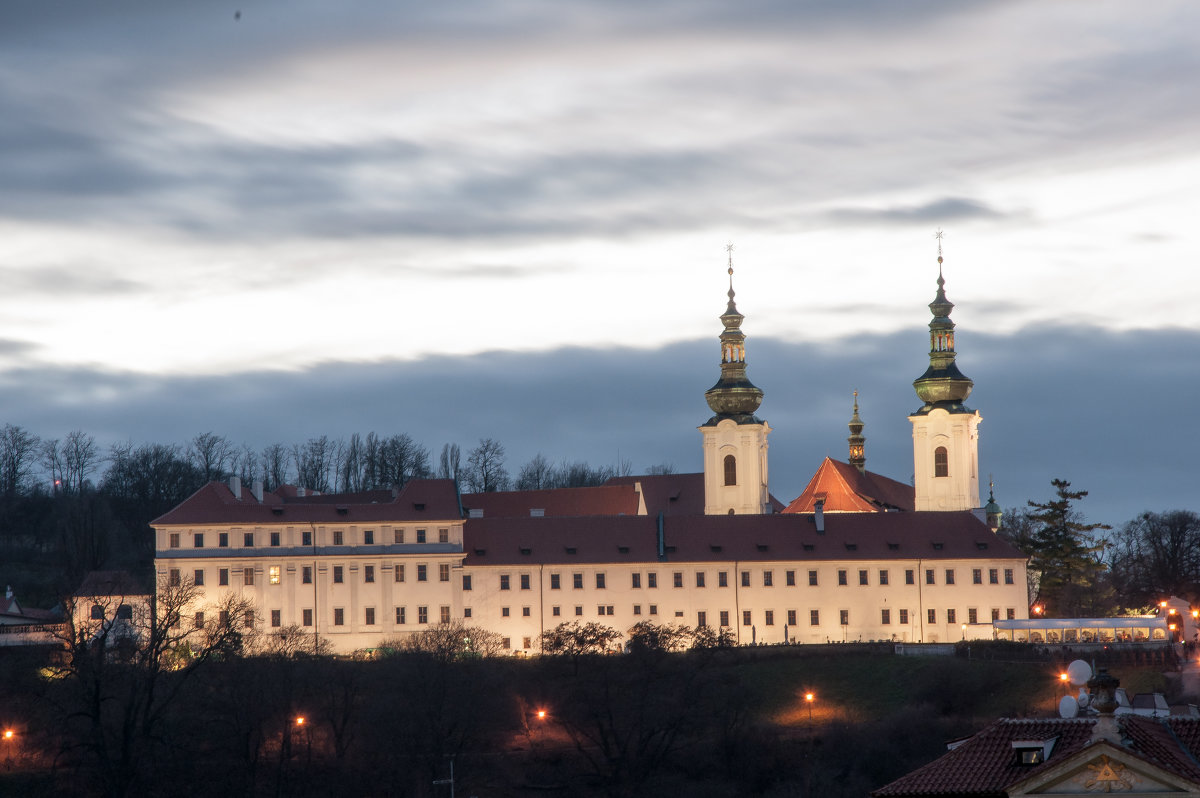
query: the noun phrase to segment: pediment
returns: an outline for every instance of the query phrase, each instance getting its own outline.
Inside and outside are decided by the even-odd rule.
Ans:
[[[1200,783],[1196,783],[1160,767],[1124,749],[1105,743],[1089,746],[1050,768],[1040,770],[1036,775],[1010,786],[1007,791],[1008,796],[1116,794],[1127,796],[1189,796],[1200,795]]]

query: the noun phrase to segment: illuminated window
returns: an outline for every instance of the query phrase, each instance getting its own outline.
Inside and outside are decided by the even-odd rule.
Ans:
[[[935,477],[948,477],[948,453],[946,447],[937,447],[934,452],[934,465]]]
[[[269,584],[275,585],[280,584],[280,576],[281,566],[273,565],[269,567]]]
[[[732,486],[737,484],[736,471],[736,458],[732,455],[726,455],[724,459],[724,484],[727,486]]]

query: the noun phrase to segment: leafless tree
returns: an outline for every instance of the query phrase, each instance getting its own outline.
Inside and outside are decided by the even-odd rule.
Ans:
[[[440,457],[440,463],[437,475],[439,479],[450,479],[459,480],[461,473],[461,453],[458,444],[444,444]]]
[[[539,452],[521,468],[514,487],[518,490],[538,490],[552,487],[552,474],[553,468],[549,461]]]
[[[289,451],[282,443],[274,443],[264,448],[261,456],[262,468],[267,489],[274,490],[288,482]]]
[[[0,434],[0,494],[7,498],[11,498],[21,492],[25,487],[37,453],[39,438],[21,427],[6,423]]]
[[[428,450],[418,444],[408,434],[396,434],[380,441],[377,454],[377,463],[375,467],[375,484],[371,487],[382,488],[405,485],[410,479],[427,477],[431,475]]]
[[[465,473],[467,487],[473,494],[506,490],[509,484],[509,476],[504,464],[505,449],[499,442],[491,438],[480,439],[479,445],[468,455],[468,466]]]
[[[319,492],[329,492],[331,488],[330,474],[333,464],[334,449],[327,435],[314,438],[310,438],[304,445],[293,445],[292,455],[297,474],[297,481],[300,486]]]
[[[193,438],[189,445],[188,453],[189,457],[199,470],[205,482],[224,479],[227,475],[226,465],[235,449],[226,438],[210,431],[199,434]]]
[[[243,485],[250,486],[256,481],[263,479],[262,465],[259,457],[252,447],[244,444],[242,447],[233,449],[231,453],[229,470],[240,478]]]
[[[672,463],[660,463],[662,464],[653,465],[647,468],[645,472],[648,475],[669,475],[677,473],[677,467]]]

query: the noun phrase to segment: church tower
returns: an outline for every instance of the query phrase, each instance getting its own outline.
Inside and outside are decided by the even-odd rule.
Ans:
[[[848,462],[861,473],[865,473],[865,437],[861,434],[865,426],[859,415],[859,410],[857,400],[858,393],[856,389],[853,393],[854,401],[852,418],[848,424],[851,434],[848,438],[849,450]]]
[[[698,429],[702,432],[706,514],[765,514],[771,511],[768,488],[767,437],[770,431],[768,424],[754,415],[763,398],[763,392],[749,381],[746,374],[745,345],[741,325],[744,318],[736,308],[732,283],[732,245],[729,245],[729,269],[730,283],[727,308],[720,318],[725,327],[720,337],[722,351],[721,374],[717,383],[705,393],[706,400],[715,415]]]
[[[954,305],[946,299],[942,269],[941,231],[939,231],[937,294],[929,307],[934,317],[929,325],[931,345],[929,368],[912,384],[924,405],[908,417],[913,426],[915,505],[916,511],[942,511],[971,510],[980,507],[978,464],[978,425],[982,420],[980,415],[963,404],[972,390],[973,382],[959,371],[955,363],[954,324],[949,317]]]

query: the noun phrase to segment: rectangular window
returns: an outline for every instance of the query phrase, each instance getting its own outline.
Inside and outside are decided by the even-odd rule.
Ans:
[[[947,609],[946,612],[947,623],[952,624],[956,623],[956,609]]]
[[[909,611],[906,609],[899,609],[899,623],[902,625],[907,625],[909,622]]]
[[[401,583],[405,581],[405,564],[401,563],[396,563],[394,573],[394,581]]]
[[[819,626],[820,622],[819,617],[819,610],[813,608],[810,612],[810,626]]]
[[[450,622],[451,618],[450,614],[451,610],[450,606],[446,605],[440,606],[439,615],[441,623],[446,624]]]
[[[205,575],[203,569],[195,569],[194,572],[194,576],[193,581],[196,586],[204,586],[204,579]]]
[[[243,569],[243,581],[244,585],[250,586],[254,585],[254,567],[247,567]]]
[[[847,570],[839,569],[837,572],[839,586],[844,586],[848,584],[847,577]]]
[[[313,540],[312,533],[310,530],[302,531],[302,546],[313,546]]]
[[[631,587],[634,589],[641,589],[641,574],[636,572],[631,574]]]
[[[229,583],[229,569],[223,568],[218,570],[218,584],[222,586],[227,586]]]
[[[511,639],[507,637],[502,637],[501,642],[502,648],[507,649],[511,649]]]
[[[403,528],[396,528],[393,535],[394,537],[394,544],[404,544],[405,540],[405,533]]]
[[[769,587],[773,586],[773,571],[767,570],[763,570],[763,587]]]
[[[915,585],[915,573],[913,569],[906,569],[905,574],[905,585]]]
[[[277,628],[281,627],[281,610],[273,609],[271,612],[271,625],[273,628]]]
[[[272,531],[270,534],[270,546],[275,547],[279,547],[281,544],[281,536],[280,532],[276,531]]]
[[[750,571],[742,571],[740,576],[741,582],[741,587],[751,587],[750,576]]]
[[[583,616],[583,607],[580,605],[576,605],[574,609],[575,611],[575,616]]]
[[[936,609],[931,608],[927,610],[927,622],[930,624],[936,624]]]
[[[418,624],[428,624],[428,608],[425,606],[418,606],[418,618],[417,620]]]
[[[752,625],[752,614],[750,610],[744,610],[742,614],[743,616],[743,625],[748,626]]]
[[[953,569],[945,569],[945,585],[951,585],[955,584],[955,573]]]
[[[637,616],[641,615],[641,605],[636,603],[633,607],[633,615]]]
[[[869,585],[868,576],[868,570],[860,569],[858,573],[858,581],[859,585]]]
[[[797,615],[796,610],[792,609],[787,610],[787,624],[794,627],[797,623]]]
[[[1006,613],[1006,618],[1009,620],[1015,620],[1015,608],[1007,608]]]
[[[273,565],[268,567],[269,584],[276,585],[280,584],[281,578],[281,566],[277,565]]]
[[[439,563],[439,582],[450,582],[450,563]],[[527,578],[523,577],[523,581]]]
[[[218,534],[218,546],[224,548],[229,546],[229,534],[226,532],[222,532]]]
[[[845,609],[839,610],[840,618],[840,624],[844,626],[848,625],[849,621],[849,610]]]
[[[718,586],[723,588],[728,586],[728,572],[724,571],[720,571],[718,574]]]
[[[227,610],[222,610],[218,612],[218,623],[221,628],[229,628],[229,614]]]
[[[336,626],[340,626],[344,625],[344,608],[335,608],[334,613],[333,624]]]
[[[243,536],[243,543],[244,547],[254,547],[254,534],[251,532],[246,532]]]
[[[530,574],[520,574],[520,590],[530,590]]]
[[[774,625],[774,615],[773,610],[765,610],[765,625],[770,626]]]
[[[333,545],[338,546],[344,545],[344,530],[333,530],[332,535],[332,539]]]
[[[343,583],[344,569],[342,565],[335,565],[333,568],[333,583]]]
[[[808,570],[808,582],[809,586],[818,586],[818,572],[815,570]]]
[[[649,615],[654,616],[658,615],[658,609],[656,604],[649,604]]]
[[[1014,573],[1013,569],[1004,569],[1004,584],[1009,585],[1014,584]]]
[[[925,581],[927,585],[931,585],[935,584],[935,580],[934,576],[935,572],[934,569],[926,569],[925,574]]]
[[[647,575],[647,588],[657,588],[657,576],[656,572],[648,572]]]
[[[204,548],[204,533],[194,533],[194,548]]]
[[[468,574],[464,574],[462,578],[462,587],[463,591],[472,591],[472,575]]]
[[[550,589],[555,590],[560,589],[560,574],[556,573],[552,573],[550,576]]]
[[[973,608],[968,608],[968,624],[978,624],[978,618],[977,609]]]
[[[180,548],[180,533],[170,533],[168,536],[170,548]]]
[[[375,580],[375,569],[374,565],[364,565],[364,583],[373,583]]]
[[[982,569],[973,569],[972,574],[972,578],[973,584],[982,584]]]
[[[426,529],[416,529],[416,541],[419,545],[426,542]]]
[[[301,572],[302,576],[302,584],[312,584],[312,566],[302,566]]]
[[[526,635],[523,639],[523,648],[527,650],[532,648],[532,638]]]
[[[253,609],[247,610],[243,619],[243,624],[244,628],[250,629],[254,627],[255,619],[255,613]]]
[[[417,582],[427,582],[427,564],[417,564]]]
[[[524,606],[522,609],[522,617],[531,617],[531,608],[528,606]]]
[[[363,530],[363,545],[374,545],[374,530]]]
[[[889,572],[886,570],[879,570],[879,586],[887,586],[889,583]]]
[[[786,586],[796,586],[796,575],[794,570],[786,570],[785,573],[785,580]]]
[[[561,611],[560,606],[552,606],[552,616],[556,617],[560,617]]]
[[[464,607],[463,611],[463,615],[464,619],[468,619],[472,617],[472,607]]]
[[[194,618],[194,627],[198,629],[203,628],[205,616],[203,612],[196,612]]]
[[[573,573],[572,577],[574,589],[583,589],[583,573]]]
[[[439,528],[438,533],[438,543],[449,543],[449,532],[448,528]]]
[[[502,617],[510,617],[510,607],[501,607],[501,613]]]
[[[698,611],[697,616],[697,628],[702,628],[707,626],[707,617],[705,611]]]
[[[597,589],[605,589],[605,572],[600,572],[595,574],[595,585]]]
[[[310,609],[303,609],[302,614],[302,626],[309,627],[313,626],[313,610],[309,608]]]
[[[177,568],[173,568],[168,570],[168,585],[173,587],[181,585],[181,571]]]
[[[719,616],[720,622],[720,626],[725,627],[729,627],[729,612],[726,610],[721,610]]]
[[[705,588],[705,573],[697,571],[695,575],[697,588]]]
[[[395,607],[395,621],[397,625],[406,625],[406,608],[402,606]]]
[[[998,621],[1000,618],[1000,608],[992,608],[991,613],[991,617],[992,621]]]
[[[989,584],[999,584],[999,578],[998,569],[989,569]]]
[[[881,610],[881,625],[890,625],[890,609],[886,608]]]
[[[683,572],[673,572],[673,587],[678,588],[683,588]]]
[[[364,619],[365,625],[371,626],[375,625],[375,607],[366,607]]]

